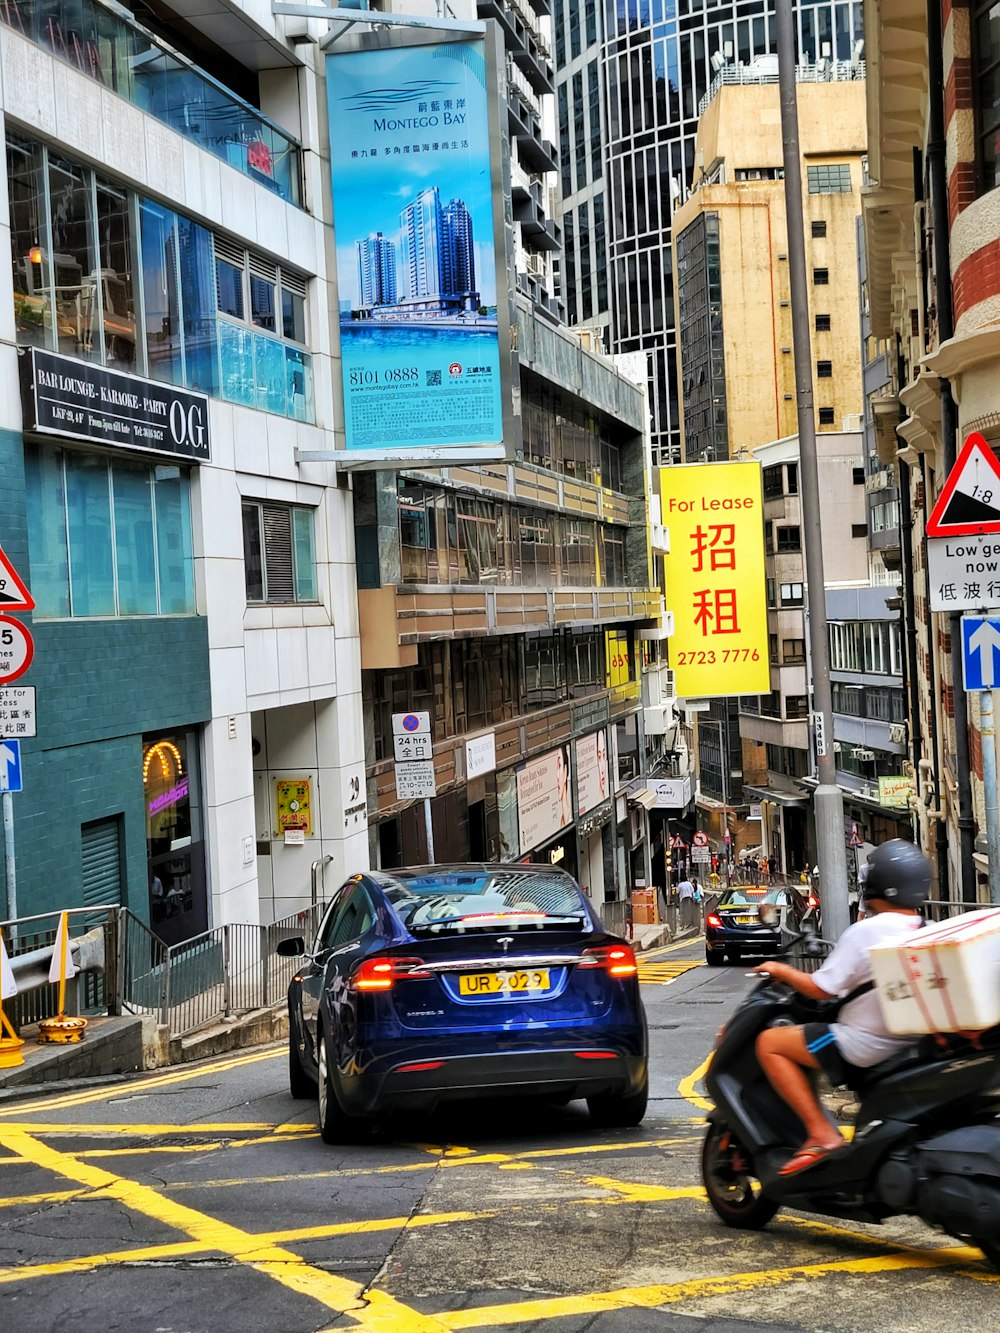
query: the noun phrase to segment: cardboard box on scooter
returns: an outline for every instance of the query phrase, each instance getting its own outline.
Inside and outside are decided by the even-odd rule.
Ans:
[[[904,942],[877,945],[870,953],[876,990],[886,1027],[893,1035],[916,1036],[938,1032],[978,1032],[1000,1024],[1000,909],[994,908],[963,915],[907,935]]]

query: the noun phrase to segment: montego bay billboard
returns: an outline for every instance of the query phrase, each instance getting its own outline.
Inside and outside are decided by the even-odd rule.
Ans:
[[[327,84],[346,437],[345,465],[408,464],[422,460],[475,462],[512,456],[514,445],[511,335],[512,285],[508,278],[505,201],[495,33],[419,45],[343,51],[327,57]]]

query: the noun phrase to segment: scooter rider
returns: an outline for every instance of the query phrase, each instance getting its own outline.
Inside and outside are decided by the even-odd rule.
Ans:
[[[882,1020],[877,996],[870,989],[846,1002],[834,1021],[767,1029],[757,1037],[756,1056],[773,1089],[791,1107],[806,1129],[805,1141],[778,1174],[789,1175],[808,1169],[844,1145],[844,1140],[826,1116],[814,1092],[807,1070],[823,1069],[835,1085],[846,1082],[852,1066],[866,1068],[886,1060],[911,1040],[890,1036]],[[808,974],[779,961],[765,963],[754,970],[788,985],[805,997],[826,1003],[850,995],[871,983],[872,973],[868,951],[874,946],[900,937],[923,923],[919,914],[932,880],[932,867],[926,856],[913,844],[897,838],[878,846],[868,860],[868,873],[864,889],[863,918],[848,928],[819,970]]]

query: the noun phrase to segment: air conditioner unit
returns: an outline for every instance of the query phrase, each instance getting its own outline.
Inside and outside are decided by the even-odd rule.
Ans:
[[[674,670],[669,668],[664,670],[663,677],[663,690],[666,697],[675,697],[675,674]]]
[[[870,762],[875,759],[875,754],[874,750],[864,747],[852,747],[852,757],[859,761]]]

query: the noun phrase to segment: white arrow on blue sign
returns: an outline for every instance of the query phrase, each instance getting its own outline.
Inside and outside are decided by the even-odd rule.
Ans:
[[[2,740],[0,744],[0,791],[18,792],[23,791],[20,749],[20,741],[12,740]]]
[[[968,691],[1000,688],[1000,617],[962,616],[961,621],[964,688]]]

